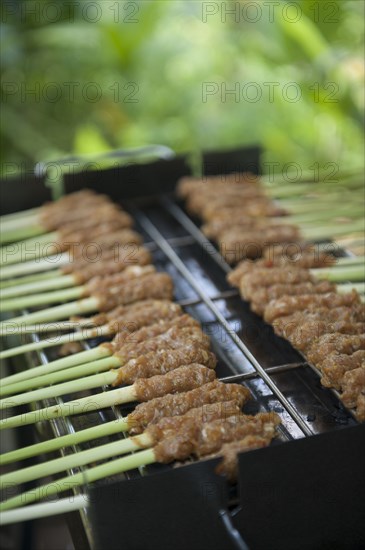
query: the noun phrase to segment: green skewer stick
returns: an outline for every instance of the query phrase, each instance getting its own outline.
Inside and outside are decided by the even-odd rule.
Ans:
[[[94,462],[111,458],[154,446],[153,438],[144,433],[143,434],[98,446],[93,448],[32,466],[3,475],[1,479],[1,488],[7,487],[10,484],[17,485],[62,472]]]
[[[0,387],[0,395],[3,397],[8,395],[15,394],[44,386],[52,385],[86,376],[91,375],[122,366],[121,360],[116,357],[113,356],[93,361],[62,370],[53,372],[53,373],[35,377],[14,384],[10,384]],[[72,393],[75,388],[70,386],[70,391],[65,393]],[[84,387],[80,389],[92,389]],[[112,379],[110,383],[114,381]],[[97,385],[103,385],[101,383]]]
[[[42,275],[47,271],[52,272],[54,276],[58,276],[63,273],[58,268],[70,262],[70,256],[66,253],[62,254],[56,255],[51,255],[45,259],[32,260],[12,265],[2,266],[1,269],[1,276],[2,284],[10,278],[34,274]]]
[[[0,359],[3,359],[39,349],[44,349],[66,343],[84,340],[100,336],[110,335],[114,332],[107,326],[100,326],[85,330],[81,332],[67,334],[50,338],[45,340],[41,340],[5,350],[0,353]],[[339,263],[327,268],[316,268],[311,270],[311,273],[319,278],[329,280],[333,282],[360,281],[364,281],[365,275],[364,258],[345,258],[339,259]],[[79,324],[75,323],[72,327],[81,327],[92,323],[92,321],[84,320]],[[40,327],[35,326],[33,327],[25,327],[30,332],[38,332]],[[57,330],[61,326],[55,323],[49,327],[53,330]],[[67,329],[71,325],[66,322]],[[43,329],[49,328],[46,324]],[[0,330],[0,336],[4,334]]]
[[[92,338],[94,338],[111,335],[115,333],[108,324],[104,326],[100,326],[89,329],[60,336],[56,335],[50,338],[33,342],[5,350],[0,352],[0,360],[39,349],[44,349],[68,343],[82,341]]]
[[[132,402],[137,400],[134,385],[120,388],[95,395],[67,402],[61,404],[40,409],[27,413],[7,418],[0,421],[0,430],[28,425],[51,419],[89,412],[91,412],[112,406]]]
[[[30,238],[32,238],[43,235],[46,231],[46,229],[40,225],[34,225],[31,227],[20,227],[12,229],[4,230],[2,227],[1,234],[1,244],[4,245],[14,242],[21,241]]]
[[[20,220],[24,218],[25,217],[31,216],[35,216],[39,214],[42,208],[43,207],[36,207],[34,208],[15,212],[7,214],[0,216],[0,224],[10,221],[19,219]]]
[[[94,389],[98,387],[107,386],[112,384],[116,381],[118,377],[117,373],[113,371],[99,373],[94,375],[81,378],[77,377],[77,379],[51,386],[20,394],[0,400],[0,410],[8,409],[17,406],[55,397],[66,395],[72,393],[76,393],[85,390]],[[110,369],[113,365],[113,358],[109,358],[112,360],[107,360]],[[122,364],[114,357],[114,362],[118,367]],[[82,365],[80,369],[82,372]]]
[[[69,490],[78,486],[85,485],[107,477],[156,462],[155,454],[153,449],[147,449],[133,454],[129,456],[120,458],[101,465],[86,469],[81,473],[72,476],[68,476],[54,482],[44,485],[32,490],[9,499],[0,504],[0,511],[8,510],[38,501],[47,496]]]
[[[61,270],[55,270],[47,272],[11,279],[4,280],[4,281],[0,280],[0,291],[7,289],[9,289],[23,285],[36,282],[39,283],[55,278],[63,274]]]
[[[310,271],[317,278],[321,279],[325,279],[332,282],[343,282],[350,281],[357,282],[364,281],[365,277],[365,265],[356,265],[352,266],[348,266],[332,268],[322,268]]]
[[[49,323],[42,323],[31,325],[26,325],[21,328],[21,334],[27,334],[50,332],[61,331],[69,331],[74,329],[83,328],[90,328],[97,326],[92,320],[92,317],[90,318],[85,317],[75,321],[65,321]],[[3,337],[13,333],[5,328],[0,328],[0,337]],[[17,334],[20,334],[18,331]]]
[[[93,361],[112,356],[107,346],[100,345],[100,346],[65,357],[53,361],[46,364],[34,367],[9,376],[1,380],[2,389],[9,384],[14,384],[34,377],[46,375],[57,371],[74,367]]]
[[[301,227],[300,229],[304,239],[311,241],[312,240],[319,240],[332,239],[332,237],[343,236],[359,231],[359,232],[364,230],[364,220],[362,219],[351,223],[345,223],[334,225],[329,225],[318,227],[310,226],[312,227]]]
[[[6,418],[0,421],[0,429],[12,428],[36,423],[44,420],[95,411],[104,408],[146,399],[144,391],[147,382],[144,378],[139,378],[131,385],[108,391],[37,410],[20,415]],[[165,380],[166,384],[156,385],[153,397],[160,397],[166,393],[166,385],[171,393],[185,392],[200,386],[215,379],[215,371],[211,368],[198,364],[191,364],[178,367],[179,376],[176,376],[175,371],[170,370],[162,375],[158,374],[148,378],[152,384],[161,379]],[[114,374],[114,380],[117,373],[103,373],[104,380],[111,380],[110,374]],[[171,381],[173,381],[173,389],[171,389]]]
[[[56,254],[60,252],[58,242],[57,244],[58,233],[54,231],[40,236],[23,240],[1,248],[1,265],[8,265],[23,262],[27,259],[35,260],[47,256]]]
[[[3,312],[17,310],[35,306],[46,305],[56,303],[64,302],[81,298],[86,295],[86,286],[79,286],[77,287],[64,289],[54,292],[47,292],[16,298],[1,301],[1,309]]]
[[[10,319],[0,323],[0,329],[3,329],[3,333],[8,334],[14,334],[21,331],[21,326],[32,324],[56,321],[68,318],[77,315],[91,313],[98,311],[99,305],[99,301],[95,298],[92,297],[81,300],[45,309],[32,313]]]
[[[105,437],[119,433],[124,432],[129,430],[129,425],[127,419],[123,418],[115,420],[99,425],[88,428],[66,435],[35,444],[19,449],[2,454],[0,458],[0,465],[5,465],[11,463],[20,461],[42,454],[53,452],[62,448],[77,445],[84,442]]]
[[[6,289],[0,288],[0,295],[2,300],[13,298],[16,296],[21,296],[38,292],[43,292],[51,290],[58,290],[64,288],[71,287],[76,285],[76,281],[73,275],[62,275],[58,277],[49,277],[49,273],[47,273],[48,277],[39,281],[29,282],[26,284],[20,284]]]
[[[55,515],[69,513],[87,508],[89,501],[86,495],[82,494],[74,496],[71,501],[70,498],[57,499],[53,501],[48,501],[41,503],[2,512],[0,516],[0,526],[10,525],[16,523],[22,523],[26,521],[47,517],[48,518]]]

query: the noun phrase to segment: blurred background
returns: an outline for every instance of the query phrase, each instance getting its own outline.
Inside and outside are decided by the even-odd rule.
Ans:
[[[266,171],[278,171],[294,162],[305,169],[336,171],[333,163],[358,164],[363,154],[364,78],[363,40],[364,28],[364,2],[360,0],[328,0],[207,2],[190,0],[102,1],[3,0],[1,8],[2,175],[6,175],[40,161],[60,158],[70,154],[93,153],[160,142],[180,152],[233,147],[237,145],[260,143],[265,150]]]

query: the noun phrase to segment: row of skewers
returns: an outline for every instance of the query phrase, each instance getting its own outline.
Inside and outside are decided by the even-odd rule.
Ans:
[[[311,194],[316,200],[303,196],[295,206],[301,212],[303,207],[315,210],[318,227],[302,226],[304,220],[313,219],[314,215],[289,216],[285,201],[275,202],[267,195],[258,178],[245,174],[233,174],[226,177],[200,180],[185,178],[179,182],[177,192],[185,200],[188,212],[205,220],[201,230],[210,238],[217,241],[221,252],[228,262],[238,264],[227,276],[228,282],[239,289],[243,299],[249,302],[252,310],[271,324],[278,335],[290,341],[320,373],[322,385],[340,391],[340,398],[346,407],[353,409],[358,420],[365,421],[365,322],[364,289],[365,267],[363,255],[338,258],[325,251],[332,249],[328,245],[322,248],[304,239],[304,236],[321,239],[335,235],[347,236],[349,230],[364,228],[362,196],[355,193],[343,209],[334,213],[327,207],[332,205],[331,193],[327,196],[325,204],[318,202],[318,187],[312,184]],[[353,237],[358,248],[364,239],[359,234]],[[359,203],[359,210],[355,209],[353,199]],[[346,211],[352,219],[343,216]],[[295,225],[286,221],[295,220]],[[354,225],[357,211],[359,215]]]
[[[149,252],[141,246],[141,237],[131,229],[132,220],[125,212],[111,205],[106,197],[84,191],[67,197],[27,216],[12,216],[3,220],[8,241],[42,229],[33,226],[35,215],[49,229],[56,229],[59,235],[70,235],[68,243],[60,238],[62,252],[55,254],[54,235],[45,234],[40,248],[33,247],[34,241],[9,244],[2,249],[3,267],[1,285],[2,304],[8,310],[52,304],[62,301],[67,303],[5,320],[1,324],[1,335],[80,329],[52,341],[48,339],[3,351],[2,358],[53,345],[100,336],[115,336],[95,347],[2,378],[0,407],[5,414],[0,423],[1,430],[102,409],[113,405],[140,402],[129,416],[1,455],[3,465],[114,434],[129,432],[130,437],[4,474],[0,480],[6,498],[0,505],[3,512],[108,476],[155,462],[185,461],[191,457],[223,456],[219,471],[234,479],[237,452],[267,446],[275,436],[280,419],[275,413],[260,413],[254,416],[242,414],[241,410],[251,393],[242,385],[221,383],[215,376],[217,360],[211,349],[210,340],[198,322],[173,301],[173,281],[167,273],[158,273],[152,264]],[[15,416],[6,416],[5,410],[21,405],[98,388],[109,385],[112,389]],[[88,465],[84,471],[14,496],[12,492],[15,486],[74,468]],[[108,232],[101,213],[105,211],[108,219],[111,209],[124,227],[118,234]],[[95,243],[102,255],[93,264],[82,256],[85,249]],[[121,244],[131,245],[127,239],[119,240],[125,230],[132,236],[133,258],[119,253]],[[32,256],[27,261],[16,263],[25,251]],[[52,255],[43,260],[42,255],[50,243]],[[71,238],[68,223],[73,225],[78,240]],[[90,464],[113,457],[112,461],[95,466]],[[66,290],[56,290],[60,281]],[[78,216],[78,202],[83,213]],[[93,317],[79,317],[94,312]],[[67,272],[77,276],[71,279]],[[71,316],[78,316],[60,323]]]

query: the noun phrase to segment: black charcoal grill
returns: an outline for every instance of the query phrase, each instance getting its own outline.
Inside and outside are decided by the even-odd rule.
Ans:
[[[214,472],[217,459],[177,467],[155,465],[82,487],[82,492],[88,495],[90,504],[83,511],[67,514],[76,549],[125,548],[129,550],[181,549],[212,550],[255,548],[259,549],[360,548],[365,546],[364,466],[365,430],[341,404],[334,392],[322,387],[317,374],[289,344],[276,336],[271,328],[252,312],[225,280],[229,267],[214,247],[199,230],[196,220],[191,220],[173,195],[178,178],[190,173],[188,157],[182,156],[170,159],[66,175],[64,181],[66,193],[86,187],[108,194],[131,212],[152,253],[156,268],[169,272],[175,282],[175,297],[189,313],[201,321],[204,329],[211,337],[219,362],[216,373],[223,380],[245,382],[255,398],[245,406],[245,412],[252,413],[262,410],[275,410],[282,418],[279,437],[270,447],[242,454],[239,460],[239,480],[236,486],[230,486]],[[50,198],[42,177],[24,177],[1,182],[3,213],[36,206]],[[203,154],[203,168],[206,175],[245,171],[259,173],[259,147]],[[52,421],[36,428],[22,428],[27,437],[54,437],[125,415],[131,409],[116,407],[101,412]],[[31,365],[47,363],[58,349],[43,352],[28,354],[27,359]],[[10,361],[10,369],[16,369],[19,359]],[[58,398],[41,404],[45,406],[62,400]],[[86,449],[84,444],[64,452]]]

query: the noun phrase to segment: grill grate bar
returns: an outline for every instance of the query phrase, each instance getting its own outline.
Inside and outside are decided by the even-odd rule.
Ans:
[[[164,195],[160,200],[161,205],[171,214],[172,214],[177,221],[190,233],[196,243],[197,242],[206,252],[214,252],[212,256],[217,264],[227,273],[231,272],[231,267],[227,264],[217,249],[212,243],[177,205],[168,197]]]
[[[168,242],[143,212],[136,210],[134,214],[143,228],[157,244],[185,279],[196,292],[237,346],[251,363],[258,373],[298,426],[304,435],[313,435],[312,431],[298,413],[267,373],[247,347],[241,340],[236,333],[232,331],[226,320],[212,300],[196,282],[194,278]]]
[[[299,363],[290,363],[266,368],[265,371],[266,373],[271,375],[276,374],[308,366],[304,361]],[[242,380],[248,380],[256,378],[260,376],[260,375],[257,371],[253,371],[248,373],[242,373],[226,377],[220,378],[220,381],[229,383]]]
[[[238,296],[238,292],[235,290],[229,290],[227,291],[221,292],[221,293],[210,298],[213,301],[225,300],[226,299],[236,297]],[[202,298],[195,298],[193,299],[185,299],[177,301],[178,304],[184,307],[202,304],[203,300]]]

